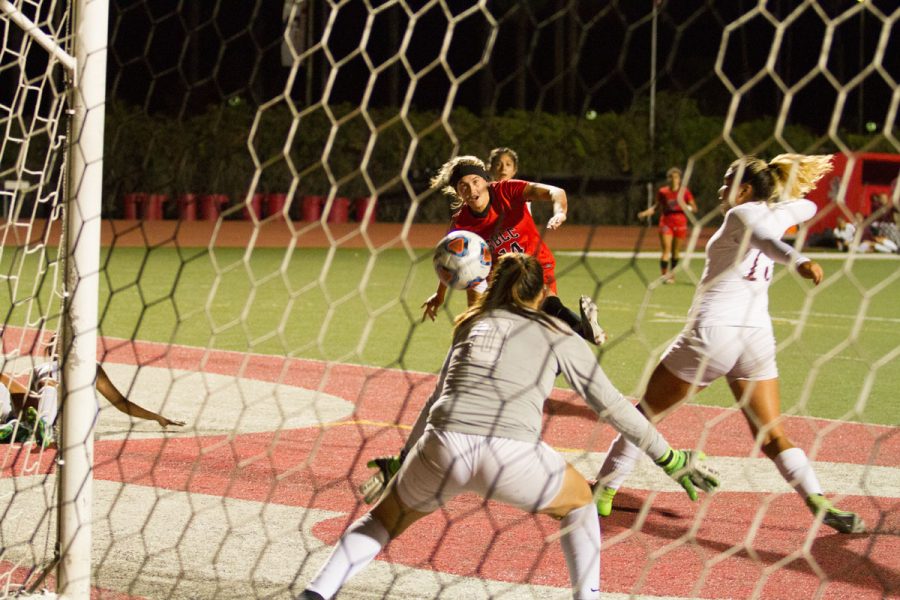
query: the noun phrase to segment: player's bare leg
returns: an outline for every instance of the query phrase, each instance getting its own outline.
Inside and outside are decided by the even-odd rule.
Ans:
[[[814,515],[821,516],[823,523],[842,533],[861,533],[866,530],[863,521],[854,513],[836,508],[824,496],[823,491],[812,466],[804,451],[791,443],[781,424],[779,379],[759,381],[734,380],[728,383],[743,412],[753,434],[760,444],[761,449],[775,464],[782,476],[801,496]]]
[[[682,240],[680,238],[673,236],[672,238],[671,257],[669,262],[670,270],[668,283],[675,283],[675,277],[674,272],[680,260],[680,252]]]
[[[625,439],[622,435],[618,435],[612,442],[593,488],[594,498],[598,513],[602,516],[608,516],[611,512],[614,495],[633,470],[642,452],[638,447]],[[677,377],[660,362],[652,374],[643,399],[637,407],[652,423],[658,423],[691,394],[693,386]]]
[[[670,232],[660,232],[660,243],[662,248],[662,252],[660,264],[661,274],[664,279],[664,283],[669,284],[675,283],[674,278],[671,273],[670,263],[672,258],[673,234]]]

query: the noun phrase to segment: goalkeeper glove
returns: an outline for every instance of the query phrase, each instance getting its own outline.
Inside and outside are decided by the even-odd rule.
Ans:
[[[656,463],[674,480],[683,487],[692,501],[696,501],[698,497],[697,488],[707,492],[713,492],[719,485],[718,473],[704,464],[706,456],[703,452],[688,450],[674,450],[670,448]]]
[[[380,498],[390,481],[399,470],[406,455],[406,451],[402,451],[400,455],[392,456],[378,457],[367,462],[367,467],[371,469],[377,469],[376,473],[358,487],[359,491],[363,494],[364,500],[367,504],[372,504]]]

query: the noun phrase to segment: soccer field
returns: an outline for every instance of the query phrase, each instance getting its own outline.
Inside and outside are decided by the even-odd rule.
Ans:
[[[436,287],[428,253],[306,250],[255,249],[249,259],[242,250],[116,248],[104,252],[101,282],[101,334],[109,352],[105,367],[136,403],[186,422],[187,427],[161,430],[152,422],[134,421],[102,402],[95,435],[94,502],[95,589],[149,598],[285,598],[310,579],[350,520],[365,508],[355,487],[368,477],[367,459],[396,452],[430,392],[450,339],[453,316],[465,308],[462,294],[454,294],[436,322],[421,323],[421,303]],[[895,406],[900,320],[894,299],[900,292],[896,260],[861,260],[851,264],[838,255],[821,260],[829,277],[819,289],[779,268],[770,296],[778,339],[786,430],[813,458],[825,492],[867,520],[871,534],[846,537],[811,525],[810,514],[756,446],[739,411],[719,409],[735,404],[720,381],[659,427],[675,447],[703,447],[724,478],[720,492],[693,505],[646,460],[619,495],[615,512],[603,521],[603,590],[608,597],[666,598],[811,597],[825,584],[828,598],[876,597],[893,588],[891,558],[896,555],[897,442]],[[400,540],[342,592],[341,598],[562,598],[570,595],[554,522],[464,495]],[[558,253],[559,289],[565,303],[575,307],[579,293],[594,294],[612,338],[597,358],[624,393],[636,395],[664,347],[681,328],[702,261],[690,260],[675,286],[656,285],[657,258],[630,258],[620,253]],[[56,484],[55,451],[29,452],[10,444],[3,463],[0,493],[11,499],[1,535],[8,547],[0,564],[11,571],[31,560],[33,541],[52,540],[56,514],[46,505]],[[556,390],[547,404],[543,437],[586,477],[593,477],[615,433],[567,390]],[[22,307],[11,296],[9,325],[23,325]]]
[[[105,255],[101,292],[102,334],[107,336],[247,352],[437,372],[448,346],[453,316],[464,310],[464,294],[453,294],[437,322],[421,323],[421,303],[433,292],[436,282],[427,251],[411,256],[397,249],[372,255],[362,250],[297,249],[290,255],[279,249],[256,249],[248,260],[242,250],[152,249],[117,248]],[[799,414],[885,424],[897,424],[894,396],[900,385],[900,273],[897,260],[858,260],[849,264],[841,254],[822,261],[828,277],[817,290],[779,266],[769,295],[778,342],[784,409]],[[700,257],[685,262],[677,286],[658,286],[656,260],[561,253],[558,257],[559,294],[573,308],[582,292],[598,299],[601,322],[612,338],[598,357],[611,378],[626,394],[637,395],[663,349],[682,327],[702,264]],[[733,402],[725,385],[719,381],[697,398],[699,403],[730,406]]]

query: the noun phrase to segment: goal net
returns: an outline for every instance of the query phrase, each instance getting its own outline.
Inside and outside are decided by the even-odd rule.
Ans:
[[[819,213],[784,238],[824,265],[826,282],[814,288],[790,267],[776,266],[770,292],[784,417],[760,423],[721,380],[658,423],[673,447],[702,449],[723,478],[720,491],[693,502],[649,460],[641,460],[601,522],[604,598],[879,597],[894,594],[900,448],[890,404],[897,385],[900,275],[896,261],[900,145],[896,136],[899,11],[888,1],[805,2],[341,1],[228,2],[0,0],[0,178],[3,383],[10,391],[9,436],[1,440],[0,596],[59,593],[74,598],[288,598],[302,593],[347,527],[368,509],[359,486],[370,478],[369,459],[398,454],[436,382],[466,295],[452,290],[431,322],[421,308],[437,287],[430,254],[451,223],[449,203],[428,184],[442,164],[459,154],[487,158],[495,147],[515,150],[517,178],[563,188],[568,198],[568,221],[543,237],[555,255],[559,298],[577,314],[581,294],[594,298],[610,340],[594,354],[613,384],[636,403],[664,351],[680,331],[704,267],[704,246],[722,222],[719,191],[727,166],[742,155],[834,154],[834,168],[810,194]],[[565,598],[572,594],[557,522],[465,493],[409,529],[344,586],[339,598]],[[560,379],[544,408],[542,438],[590,481],[595,477],[615,434]],[[763,451],[778,426],[810,457],[827,498],[865,518],[870,533],[839,536],[812,514]],[[683,240],[636,216],[654,205],[672,167],[682,174],[670,208],[684,210],[694,196]],[[60,412],[43,444],[40,368],[56,359]],[[529,207],[540,232],[553,213],[552,203],[536,201]],[[835,229],[851,224],[841,252]]]

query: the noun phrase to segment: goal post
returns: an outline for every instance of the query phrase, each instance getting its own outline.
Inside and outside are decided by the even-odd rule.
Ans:
[[[48,341],[44,329],[55,327],[60,334],[56,344],[60,362],[60,436],[56,463],[58,491],[55,504],[47,504],[49,520],[57,522],[57,538],[46,545],[58,555],[39,557],[28,567],[39,572],[57,566],[56,591],[60,597],[78,600],[90,598],[93,446],[97,407],[94,391],[97,361],[98,293],[105,108],[108,0],[75,0],[58,4],[0,1],[0,11],[6,23],[3,69],[14,86],[2,116],[4,129],[0,176],[17,185],[5,186],[5,227],[4,246],[25,243],[27,250],[21,254],[12,247],[5,253],[13,265],[27,262],[19,256],[39,253],[38,269],[52,263],[55,267],[32,275],[35,287],[18,292],[25,269],[12,265],[5,278],[14,285],[10,303],[28,305],[22,337],[30,336],[36,324],[38,333],[30,342],[32,358]],[[40,238],[34,238],[39,206],[48,220]],[[61,232],[55,257],[50,249],[57,231]],[[14,323],[5,323],[4,336],[11,335]],[[22,212],[26,199],[33,200],[32,210]],[[24,344],[19,340],[17,353],[22,354]],[[41,301],[49,286],[49,301]],[[4,339],[5,353],[12,342]],[[39,584],[47,574],[33,578]],[[45,65],[42,72],[34,65]]]
[[[93,501],[92,474],[94,459],[94,431],[98,409],[94,391],[96,377],[100,263],[100,242],[103,175],[103,143],[106,101],[107,28],[109,9],[108,0],[74,0],[73,42],[75,51],[75,63],[69,73],[73,85],[69,91],[71,123],[71,137],[67,140],[68,174],[65,247],[66,259],[66,291],[63,315],[63,395],[59,475],[60,493],[58,590],[63,598],[88,599],[91,591],[91,529]]]

